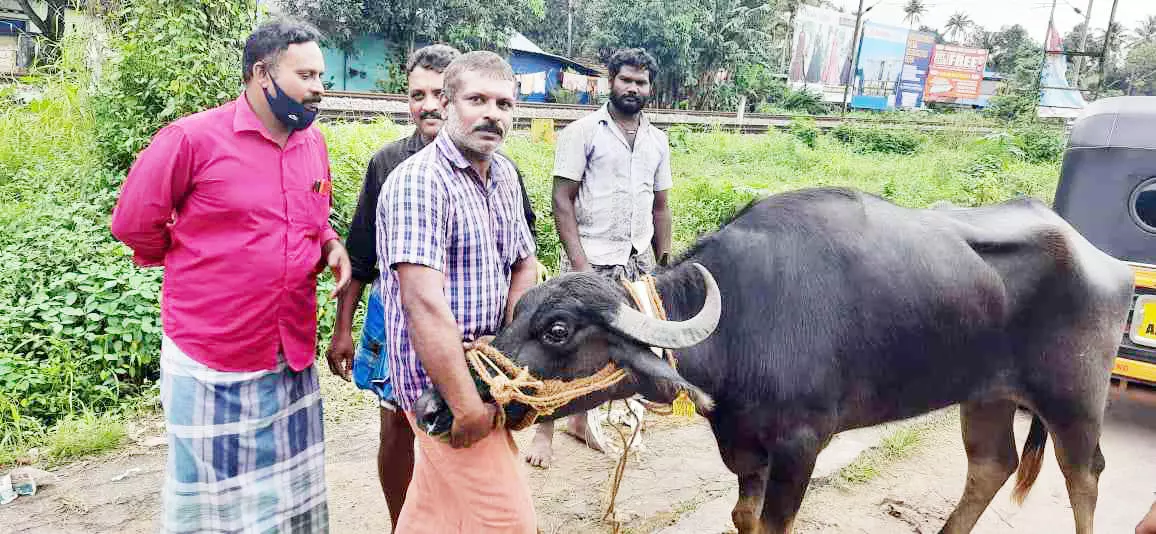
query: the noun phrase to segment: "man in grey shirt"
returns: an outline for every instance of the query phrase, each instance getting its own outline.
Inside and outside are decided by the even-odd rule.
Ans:
[[[615,278],[635,280],[654,269],[657,257],[664,265],[671,248],[671,215],[668,204],[668,191],[672,186],[669,145],[666,134],[649,122],[642,112],[651,94],[652,83],[657,73],[657,62],[643,49],[618,50],[608,61],[611,89],[610,102],[595,112],[567,126],[559,135],[556,144],[553,195],[553,211],[556,227],[564,249],[560,264],[562,271],[593,271]],[[527,455],[527,461],[536,466],[547,467],[552,459],[553,422],[542,422]],[[588,413],[570,417],[566,430],[597,450],[605,450],[604,444]]]

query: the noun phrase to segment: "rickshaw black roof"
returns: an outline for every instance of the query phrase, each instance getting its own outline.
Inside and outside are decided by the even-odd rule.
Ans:
[[[1092,102],[1072,126],[1053,206],[1057,213],[1067,220],[1092,243],[1105,252],[1122,260],[1156,265],[1156,97],[1115,97]]]
[[[1101,99],[1089,104],[1082,115],[1074,123],[1071,130],[1069,144],[1070,148],[1088,148],[1111,147],[1145,149],[1156,149],[1156,97],[1138,96],[1126,96]]]

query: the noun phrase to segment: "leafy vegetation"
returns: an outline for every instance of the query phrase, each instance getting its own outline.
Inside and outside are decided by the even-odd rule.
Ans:
[[[64,36],[56,62],[28,76],[36,95],[28,103],[10,98],[0,111],[0,376],[0,464],[11,460],[11,451],[70,433],[51,429],[55,425],[73,425],[72,431],[85,429],[74,422],[99,412],[112,416],[135,398],[153,394],[158,371],[160,269],[137,270],[127,249],[111,239],[107,224],[124,171],[159,126],[180,116],[237,96],[240,70],[236,38],[248,22],[245,2],[205,2],[194,0],[146,0],[109,14],[114,59],[104,65],[101,84],[92,80],[96,28],[79,29]],[[85,451],[100,444],[63,447],[67,440],[56,443],[68,450]],[[237,22],[222,27],[221,19]]]
[[[358,37],[371,34],[379,35],[395,45],[390,61],[402,58],[417,41],[444,42],[464,50],[501,48],[506,46],[508,37],[513,30],[542,20],[545,15],[545,0],[521,0],[502,2],[453,1],[437,0],[426,2],[400,2],[385,0],[326,0],[309,2],[287,2],[283,4],[288,13],[313,22],[325,35],[330,43],[348,49]]]
[[[794,136],[810,148],[815,148],[819,135],[819,131],[814,120],[806,117],[796,117],[792,119],[790,130]]]
[[[918,150],[923,141],[922,137],[909,131],[892,128],[859,126],[844,122],[832,131],[834,138],[846,144],[853,146],[856,150],[868,153],[913,154]]]
[[[108,71],[94,102],[94,110],[101,127],[98,131],[100,154],[111,169],[127,170],[134,158],[161,126],[179,117],[214,106],[238,96],[241,85],[241,52],[238,45],[253,27],[251,0],[141,0],[129,3],[112,18],[113,37],[111,45],[118,52],[108,64]]]

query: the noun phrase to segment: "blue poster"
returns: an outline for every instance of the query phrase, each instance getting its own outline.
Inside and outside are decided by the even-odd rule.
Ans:
[[[917,32],[911,32],[908,36],[904,58],[894,105],[900,108],[918,108],[923,106],[923,96],[931,55],[936,43],[935,36],[929,33]]]
[[[855,90],[855,97],[852,102],[852,107],[882,110],[892,106],[903,66],[909,30],[905,28],[890,26],[866,21],[863,28],[862,37],[859,43],[859,54],[856,61]]]

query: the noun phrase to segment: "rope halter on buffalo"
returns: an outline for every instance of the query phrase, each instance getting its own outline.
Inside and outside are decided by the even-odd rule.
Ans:
[[[526,367],[520,368],[498,350],[488,345],[479,345],[467,352],[466,356],[474,371],[489,388],[490,393],[496,403],[503,408],[511,402],[518,402],[530,408],[525,417],[509,427],[514,430],[521,430],[533,424],[539,416],[551,416],[557,409],[582,396],[609,388],[623,379],[627,373],[612,363],[608,364],[594,375],[569,381],[555,380],[541,380],[532,376]],[[499,412],[504,420],[504,409]]]
[[[494,347],[481,343],[466,352],[466,358],[476,374],[488,387],[491,396],[500,407],[498,424],[516,430],[529,428],[541,416],[548,416],[575,399],[613,386],[625,378],[627,372],[610,361],[594,375],[567,381],[552,379],[543,381],[531,375],[528,367],[520,367]],[[637,282],[621,281],[639,311],[663,321],[668,319],[652,276],[645,276]],[[615,509],[616,498],[625,470],[630,444],[641,429],[642,421],[636,421],[634,432],[628,439],[620,429],[615,428],[622,442],[622,453],[612,474],[608,497],[609,503],[602,520],[609,523],[616,534],[622,523],[617,520]],[[668,409],[654,409],[663,405],[651,402],[645,403],[650,411],[663,415],[672,414],[690,417],[695,414],[695,406],[683,389]],[[513,401],[530,408],[523,418],[511,425],[505,425],[505,407]],[[677,361],[672,350],[651,347],[659,357],[664,356],[672,367],[677,368]]]
[[[593,375],[568,381],[554,379],[542,380],[531,375],[528,367],[521,367],[492,346],[480,344],[466,352],[466,358],[477,375],[487,386],[494,401],[504,409],[500,411],[504,423],[505,407],[512,402],[517,402],[529,408],[525,417],[508,427],[514,430],[522,430],[535,423],[538,417],[551,415],[561,407],[580,397],[612,387],[626,377],[626,371],[611,362]],[[661,320],[668,320],[652,276],[644,276],[641,280],[634,282],[621,281],[624,287],[640,311]],[[685,392],[681,390],[670,411],[664,412],[678,415],[693,416],[696,410]],[[673,351],[667,349],[651,348],[659,355],[664,355],[672,367],[678,367]],[[656,413],[664,413],[661,409],[655,410],[656,403],[647,403]]]

